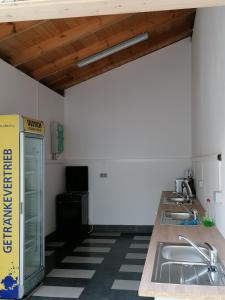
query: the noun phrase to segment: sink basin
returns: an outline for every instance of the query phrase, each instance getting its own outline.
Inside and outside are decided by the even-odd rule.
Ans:
[[[169,260],[180,262],[182,261],[185,262],[202,263],[200,262],[205,263],[205,259],[191,246],[185,245],[166,245],[162,248],[162,252],[161,253],[163,258]],[[200,247],[200,248],[204,253],[208,255],[208,249],[204,247]]]
[[[165,211],[165,216],[166,218],[170,218],[174,220],[188,220],[193,219],[193,215],[192,213],[184,212],[179,212]]]
[[[160,221],[161,225],[168,225],[187,226],[195,226],[200,224],[200,222],[197,218],[197,220],[194,220],[194,216],[191,212],[177,211],[179,212],[169,211],[162,211]]]
[[[167,201],[170,202],[182,202],[186,200],[182,197],[170,197],[172,198],[167,198]]]
[[[192,201],[188,202],[185,198],[176,196],[174,197],[164,197],[163,200],[163,204],[181,204],[185,203],[186,205],[191,204]]]
[[[160,242],[158,244],[151,281],[160,283],[183,284],[192,285],[225,286],[225,269],[221,262],[218,257],[218,263],[215,272],[209,270],[208,264],[204,258],[191,245],[187,244],[164,243]],[[209,250],[202,245],[198,245],[202,251],[207,255]]]

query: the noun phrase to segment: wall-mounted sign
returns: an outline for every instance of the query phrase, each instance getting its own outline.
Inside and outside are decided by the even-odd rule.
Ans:
[[[24,132],[33,133],[37,134],[44,135],[44,124],[43,122],[38,120],[25,117],[23,117],[24,127]]]
[[[53,159],[56,159],[59,154],[63,153],[64,149],[64,128],[62,124],[57,122],[51,122],[51,141],[52,149]]]

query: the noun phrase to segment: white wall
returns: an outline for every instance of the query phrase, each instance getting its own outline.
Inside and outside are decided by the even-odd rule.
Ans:
[[[197,11],[194,29],[192,52],[192,132],[193,156],[198,158],[194,163],[196,171],[196,178],[198,195],[204,206],[208,197],[213,200],[213,192],[219,189],[219,165],[214,154],[222,153],[225,160],[225,103],[224,99],[225,91],[225,56],[224,52],[225,46],[225,7],[217,8],[201,9]],[[216,224],[225,237],[225,220],[224,216],[225,206],[225,198],[223,194],[222,203],[212,203],[211,207],[212,213],[216,215]],[[224,192],[225,190],[225,165],[223,160],[222,167],[222,186]]]
[[[56,121],[63,122],[64,98],[40,84],[23,73],[4,62],[5,61],[0,60],[0,110],[1,114],[14,114],[18,113],[30,117],[41,119],[45,122],[46,129],[45,144],[45,154],[46,162],[45,167],[46,171],[45,178],[45,218],[46,222],[45,231],[46,235],[54,231],[55,229],[55,195],[60,192],[62,192],[64,188],[63,179],[63,162],[52,162],[50,153],[50,139],[49,122],[53,120]]]
[[[66,91],[65,115],[64,115],[66,130],[65,157],[68,164],[86,164],[90,166],[90,222],[94,224],[132,224],[143,225],[154,224],[154,213],[157,208],[161,191],[167,189],[174,189],[173,182],[176,177],[183,175],[184,169],[190,166],[191,148],[191,72],[191,40],[187,39],[83,83]],[[98,176],[102,172],[108,173],[108,178],[102,178]]]
[[[54,232],[56,228],[55,211],[55,199],[56,195],[64,191],[64,165],[63,154],[57,161],[53,161],[51,155],[51,148],[50,125],[50,121],[57,121],[64,124],[64,98],[51,90],[42,85],[39,84],[38,99],[38,118],[44,121],[45,125],[45,178],[46,176],[45,185],[45,222],[46,234]]]

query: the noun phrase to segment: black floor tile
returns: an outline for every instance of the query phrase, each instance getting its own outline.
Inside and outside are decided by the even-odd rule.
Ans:
[[[82,279],[66,278],[50,277],[46,277],[45,280],[44,284],[46,285],[53,286],[57,286],[74,287],[86,287],[90,283],[90,279]]]
[[[117,277],[116,275],[116,279],[121,280],[141,280],[141,278],[142,274],[137,272],[118,272]]]

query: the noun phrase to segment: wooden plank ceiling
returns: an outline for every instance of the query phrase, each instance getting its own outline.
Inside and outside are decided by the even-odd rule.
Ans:
[[[102,15],[133,13],[168,10],[183,9],[207,7],[224,6],[225,4],[225,0],[103,0],[29,0],[0,0],[0,22],[10,22],[21,21],[36,20],[78,17]]]
[[[66,89],[100,74],[115,68],[192,35],[193,26],[195,15],[195,9],[188,9],[186,10],[179,10],[155,12],[149,12],[133,14],[127,14],[73,18],[39,21],[30,21],[11,23],[0,23],[0,57],[9,63],[57,92],[62,93]],[[79,68],[76,63],[80,60],[135,36],[144,32],[149,32],[149,39],[98,61],[87,66]]]

